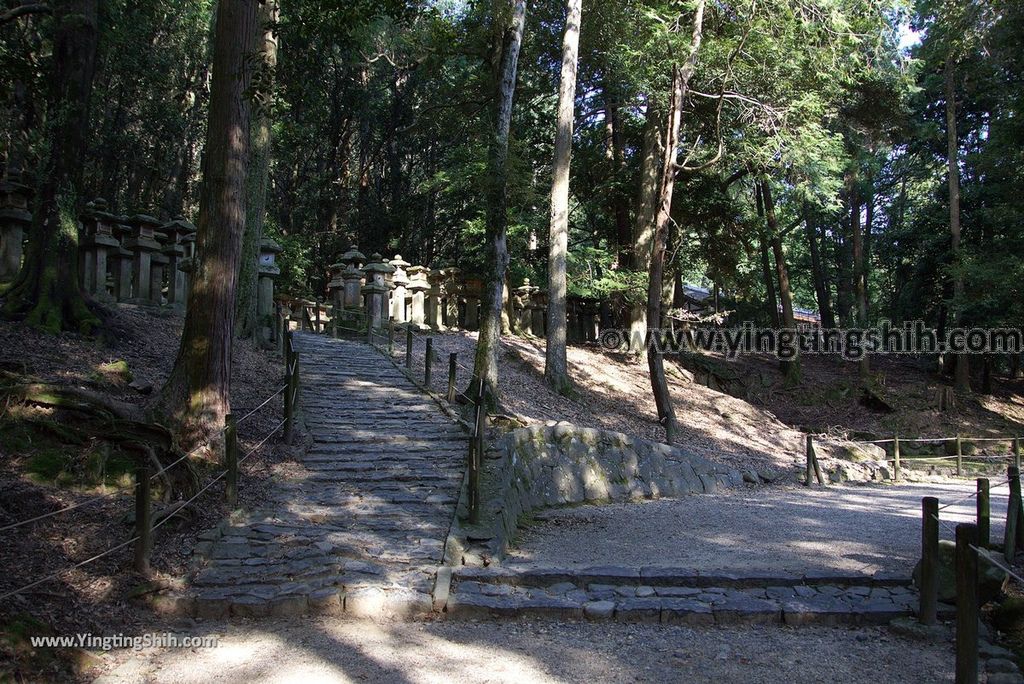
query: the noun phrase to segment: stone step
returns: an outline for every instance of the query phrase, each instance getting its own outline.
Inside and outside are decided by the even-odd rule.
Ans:
[[[909,587],[913,580],[906,575],[883,572],[868,575],[830,571],[808,571],[799,575],[770,571],[746,571],[734,573],[719,571],[699,571],[694,569],[662,566],[649,566],[638,568],[615,566],[597,566],[577,568],[533,567],[523,568],[490,566],[485,568],[461,567],[454,571],[454,582],[466,581],[522,587],[543,587],[555,584],[571,583],[582,589],[592,584],[626,586],[762,588],[780,586],[812,586],[824,585],[862,587]]]
[[[896,618],[913,615],[917,604],[917,595],[910,591],[880,587],[843,587],[824,585],[805,596],[798,595],[795,587],[756,589],[723,589],[661,595],[653,591],[624,596],[612,591],[586,591],[574,588],[553,586],[546,589],[519,587],[503,584],[483,584],[465,583],[452,589],[444,610],[454,618],[519,617],[602,620],[693,625],[698,626],[781,623],[793,626],[811,624],[885,624]]]

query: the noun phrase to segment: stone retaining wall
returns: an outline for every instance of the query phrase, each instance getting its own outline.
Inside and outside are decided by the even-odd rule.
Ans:
[[[475,527],[458,521],[449,538],[447,560],[451,565],[483,565],[503,555],[522,518],[537,510],[583,503],[596,503],[646,499],[695,493],[712,493],[718,487],[742,486],[746,482],[756,484],[762,478],[756,473],[731,470],[680,448],[612,432],[560,423],[555,425],[527,427],[511,431],[490,446],[482,475],[482,502],[481,523]],[[467,514],[465,492],[459,508],[459,520],[463,521]]]

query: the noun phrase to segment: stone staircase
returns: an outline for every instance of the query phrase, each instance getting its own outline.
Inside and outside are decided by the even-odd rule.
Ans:
[[[369,617],[423,613],[433,609],[432,591],[461,488],[469,436],[378,351],[362,343],[295,332],[294,347],[300,355],[300,409],[311,443],[299,473],[279,483],[264,507],[205,534],[199,549],[209,560],[193,579],[192,591],[177,611],[203,617],[294,615],[310,612],[340,612]]]

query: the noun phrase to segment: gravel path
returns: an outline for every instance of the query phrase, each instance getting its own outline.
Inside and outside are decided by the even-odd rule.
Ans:
[[[974,485],[957,483],[890,486],[856,486],[807,489],[802,487],[769,487],[645,502],[569,508],[542,513],[537,523],[522,530],[506,564],[513,566],[534,564],[561,567],[597,565],[635,566],[661,565],[695,569],[733,571],[753,570],[800,574],[810,570],[834,570],[869,575],[879,571],[909,574],[920,555],[920,498],[930,495],[939,497],[940,506],[973,493]],[[941,511],[940,538],[952,538],[951,524],[973,521],[975,501],[971,499]],[[1005,515],[1007,487],[992,490],[992,538],[1001,537]]]
[[[361,681],[405,683],[492,682],[743,682],[749,684],[776,682],[952,682],[953,656],[951,637],[936,643],[915,642],[883,628],[840,629],[767,627],[694,629],[675,626],[537,622],[482,623],[466,622],[371,623],[326,619],[233,626],[213,633],[220,636],[219,648],[112,653],[112,668],[97,684],[148,682],[200,683],[215,682],[346,682]]]

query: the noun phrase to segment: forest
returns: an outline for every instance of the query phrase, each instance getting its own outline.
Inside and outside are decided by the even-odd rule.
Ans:
[[[1009,0],[0,0],[0,445],[0,493],[23,492],[22,463],[51,472],[53,482],[86,469],[71,456],[45,456],[65,465],[37,466],[48,439],[89,451],[102,441],[155,467],[164,504],[201,496],[204,476],[225,465],[232,511],[238,497],[237,415],[284,403],[284,420],[260,441],[244,431],[245,445],[318,452],[326,430],[350,430],[332,457],[408,443],[425,407],[410,400],[413,385],[384,388],[370,356],[373,348],[440,404],[430,377],[450,354],[446,409],[470,432],[467,463],[440,463],[456,442],[444,426],[423,422],[445,476],[463,478],[447,517],[479,525],[480,489],[514,479],[517,460],[485,462],[485,439],[516,449],[572,420],[572,444],[596,459],[634,439],[653,440],[641,460],[688,448],[729,465],[693,467],[692,491],[779,483],[798,451],[799,483],[811,488],[820,448],[839,485],[862,463],[866,480],[902,481],[900,442],[940,429],[915,456],[956,459],[955,478],[965,475],[964,456],[997,459],[982,446],[965,449],[962,432],[999,444],[1019,467],[1022,348],[936,349],[896,359],[875,349],[842,359],[750,353],[743,363],[727,363],[722,348],[686,353],[663,349],[698,332],[751,328],[810,336],[918,326],[943,339],[952,331],[996,331],[1021,341],[1024,297],[1024,2]],[[440,543],[446,562],[459,532],[461,565],[489,566],[493,559],[473,545],[489,537],[454,526]],[[659,496],[649,477],[630,492],[579,484],[579,500]],[[396,482],[443,477],[402,464]],[[372,440],[368,416],[398,432]],[[1021,506],[1019,490],[1007,501],[1007,530]],[[353,324],[344,347],[324,347],[332,337]],[[186,572],[166,559],[154,562],[166,573]],[[493,537],[508,545],[518,522]],[[596,438],[588,429],[630,436]],[[354,558],[376,558],[372,544]]]
[[[525,279],[582,297],[618,296],[634,324],[673,300],[673,283],[702,284],[725,299],[735,319],[793,328],[793,307],[819,311],[822,327],[865,327],[880,320],[922,320],[932,327],[1004,327],[1020,321],[1020,5],[1012,2],[793,1],[708,2],[459,2],[239,3],[181,2],[137,3],[112,1],[13,4],[1,18],[5,172],[38,190],[24,268],[5,292],[4,313],[55,330],[96,330],[103,325],[75,290],[74,233],[65,214],[101,197],[113,213],[193,218],[200,226],[198,263],[210,252],[240,275],[194,297],[214,297],[209,317],[189,323],[189,334],[253,334],[256,247],[264,236],[282,244],[280,291],[299,297],[325,297],[332,262],[349,246],[448,267],[516,288]],[[984,387],[995,363],[1002,372],[1019,372],[1017,358],[969,360],[955,362],[957,388]],[[555,343],[548,373],[555,386],[569,386]],[[481,349],[496,338],[484,315]],[[495,384],[493,361],[479,368]]]

